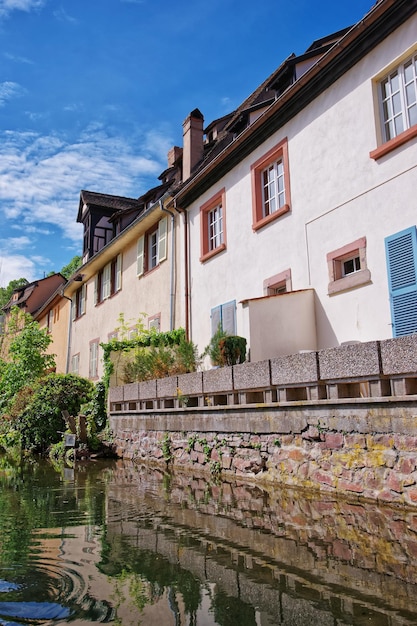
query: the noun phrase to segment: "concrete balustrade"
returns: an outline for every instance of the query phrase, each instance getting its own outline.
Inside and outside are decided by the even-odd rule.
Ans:
[[[302,402],[316,403],[353,398],[382,398],[417,395],[417,334],[393,339],[352,344],[324,350],[287,355],[264,361],[243,363],[232,367],[225,367],[111,388],[109,394],[110,411],[140,411],[189,407],[251,405]]]

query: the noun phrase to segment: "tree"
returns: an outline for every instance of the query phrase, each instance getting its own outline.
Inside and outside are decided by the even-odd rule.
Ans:
[[[72,260],[65,266],[61,269],[60,273],[67,279],[69,279],[72,274],[75,273],[78,268],[81,267],[82,263],[82,257],[78,255],[74,256]]]
[[[10,281],[7,287],[0,287],[0,309],[6,305],[9,301],[14,290],[19,287],[23,287],[30,282],[25,278],[20,278]]]
[[[0,362],[0,415],[6,411],[15,396],[21,388],[42,376],[55,366],[54,355],[47,354],[46,351],[52,340],[46,329],[40,329],[38,322],[34,321],[30,315],[22,311],[16,307],[12,307],[5,334],[3,338],[6,342],[7,352],[6,360]]]

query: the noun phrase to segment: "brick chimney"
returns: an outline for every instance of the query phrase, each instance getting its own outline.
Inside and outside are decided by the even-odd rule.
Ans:
[[[167,156],[168,168],[170,168],[174,166],[176,162],[182,155],[182,148],[177,146],[173,146],[169,151]]]
[[[187,180],[195,167],[201,160],[203,156],[203,130],[204,118],[199,109],[195,109],[188,116],[183,123],[183,181]]]

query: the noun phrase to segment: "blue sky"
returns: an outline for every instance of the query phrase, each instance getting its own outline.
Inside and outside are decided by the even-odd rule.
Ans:
[[[0,0],[0,286],[5,286],[13,279],[24,277],[30,281],[59,270],[82,250],[82,230],[76,220],[80,189],[137,197],[158,182],[156,177],[166,168],[166,155],[171,146],[182,144],[182,122],[190,111],[197,107],[203,112],[206,124],[237,107],[292,51],[299,55],[315,40],[359,21],[374,5],[374,0],[353,0],[346,2],[331,0],[260,0],[47,0]]]

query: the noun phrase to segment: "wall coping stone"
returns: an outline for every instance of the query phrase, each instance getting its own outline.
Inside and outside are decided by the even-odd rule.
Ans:
[[[139,396],[141,400],[152,399],[156,398],[156,380],[151,380],[149,381],[143,381],[138,383],[139,391]]]
[[[157,379],[157,398],[175,397],[178,393],[178,376],[171,376],[165,378]]]
[[[234,390],[248,390],[253,389],[268,388],[271,386],[270,365],[270,360],[263,360],[265,361],[249,362],[233,366],[233,374]]]
[[[302,384],[312,382],[317,382],[319,377],[317,358],[317,352],[313,351],[311,352],[305,352],[282,356],[271,359],[271,379],[272,385],[277,386]]]
[[[212,393],[231,392],[233,389],[233,367],[218,367],[220,368],[208,370],[203,372],[203,394]]]
[[[329,380],[347,378],[356,378],[374,376],[380,376],[380,363],[379,342],[373,340],[372,342],[358,343],[319,351],[318,354],[320,377],[321,380]]]
[[[417,334],[385,340],[380,341],[382,372],[385,375],[406,374],[417,373]]]

